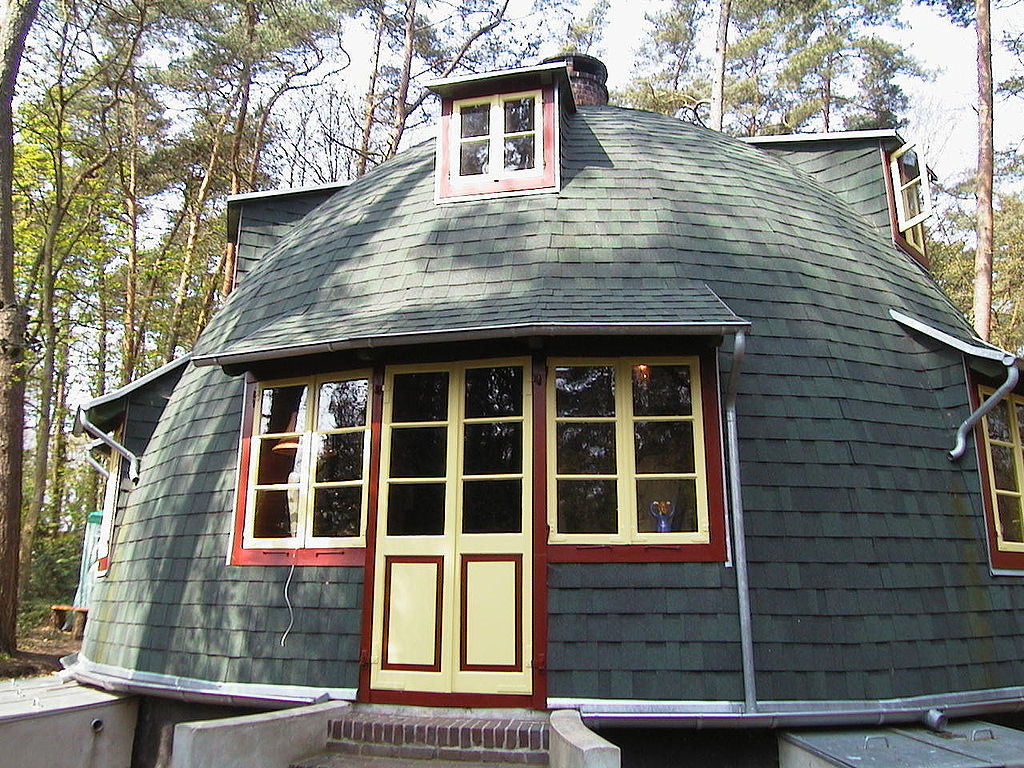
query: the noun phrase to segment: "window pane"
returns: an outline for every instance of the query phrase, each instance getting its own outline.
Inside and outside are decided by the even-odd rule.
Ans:
[[[462,533],[519,533],[522,529],[522,492],[520,480],[487,480],[465,482],[463,487]]]
[[[360,531],[362,488],[358,486],[338,488],[322,488],[316,490],[313,517],[313,537],[357,537]]]
[[[465,425],[464,460],[464,473],[468,475],[491,474],[514,474],[522,471],[522,423],[488,423],[486,424],[469,424]]]
[[[259,451],[256,485],[295,484],[299,482],[299,473],[301,469],[301,454],[299,450],[300,444],[298,436],[276,438],[259,438]]]
[[[523,170],[535,168],[535,141],[534,134],[504,139],[504,169],[509,170]]]
[[[391,451],[390,476],[400,478],[445,477],[446,463],[446,428],[442,427],[395,428],[391,434]]]
[[[634,426],[634,436],[636,472],[640,474],[673,473],[692,473],[694,469],[694,453],[692,427],[691,422],[636,422]]]
[[[560,417],[609,417],[615,415],[614,391],[614,368],[605,366],[591,366],[557,367],[555,373],[556,403],[556,415]]]
[[[528,97],[504,102],[505,120],[504,130],[505,134],[533,131],[534,127],[535,102],[534,98]]]
[[[617,501],[615,480],[557,480],[557,521],[558,531],[563,534],[580,533],[617,533]]]
[[[669,366],[640,364],[632,367],[634,416],[674,416],[691,415],[692,410],[689,366]]]
[[[637,528],[640,533],[657,532],[693,532],[698,531],[696,497],[696,485],[694,480],[679,479],[681,480],[637,480]]]
[[[1016,473],[1016,468],[1014,460],[1013,449],[997,445],[991,445],[992,462],[995,476],[995,488],[1002,490],[1019,491],[1020,487]]]
[[[997,499],[998,511],[1003,541],[1024,543],[1024,527],[1021,520],[1021,500],[1017,497],[998,495]]]
[[[485,174],[488,169],[489,147],[489,141],[469,141],[461,144],[460,151],[460,166],[459,175],[464,176]]]
[[[317,429],[323,431],[352,427],[364,426],[366,422],[367,399],[369,387],[366,379],[336,382],[328,382],[321,385],[319,392]]]
[[[1015,403],[1015,409],[1020,443],[1024,446],[1024,403],[1019,403]]]
[[[389,489],[387,517],[387,535],[395,536],[406,535],[441,535],[444,530],[444,510],[445,486],[441,483],[434,484],[392,484]]]
[[[463,138],[488,135],[489,131],[490,104],[482,104],[478,105],[462,107],[459,111],[461,118],[461,137]]]
[[[393,389],[392,422],[444,421],[447,417],[448,403],[448,372],[443,372],[396,374],[393,380]]]
[[[259,432],[264,433],[279,433],[301,431],[305,429],[306,385],[269,388],[263,390],[260,405],[260,421]]]
[[[990,438],[1006,442],[1011,442],[1010,431],[1010,420],[1009,405],[1008,401],[1003,400],[991,411],[987,414],[985,418],[987,425],[988,434]]]
[[[298,492],[296,488],[292,490],[276,490],[256,491],[253,534],[257,538],[291,538],[295,533],[297,514],[297,502]]]
[[[561,423],[556,425],[557,437],[557,473],[562,474],[616,474],[614,423]]]
[[[316,473],[316,482],[337,482],[362,479],[364,433],[354,433],[319,435],[317,442]]]
[[[516,416],[522,416],[523,384],[523,368],[516,366],[472,369],[466,370],[465,414],[467,418],[478,418]]]

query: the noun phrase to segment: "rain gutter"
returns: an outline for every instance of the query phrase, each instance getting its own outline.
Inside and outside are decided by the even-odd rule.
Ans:
[[[250,683],[229,683],[141,671],[93,662],[80,653],[62,674],[72,677],[79,682],[109,691],[161,697],[194,703],[214,703],[223,705],[253,707],[260,706],[278,709],[331,700],[356,700],[356,689]]]
[[[751,608],[750,603],[741,479],[740,473],[736,402],[739,373],[745,353],[745,330],[739,330],[735,335],[732,359],[726,394],[726,420],[730,494],[735,552],[738,610],[740,627],[741,653],[744,689],[744,709],[747,714],[757,712],[756,673],[754,663]]]
[[[1013,354],[992,345],[983,346],[966,342],[896,310],[890,309],[889,315],[902,325],[932,338],[967,355],[978,358],[998,362],[1006,368],[1006,381],[961,424],[957,431],[955,445],[948,455],[951,461],[959,460],[966,452],[968,435],[986,414],[996,407],[1009,394],[1013,391],[1020,379],[1019,360]]]
[[[365,349],[423,343],[457,342],[551,335],[563,336],[604,334],[609,335],[631,335],[648,333],[663,335],[729,335],[749,327],[750,323],[737,317],[737,321],[681,322],[672,321],[638,323],[630,321],[602,323],[579,322],[551,323],[526,323],[444,330],[359,336],[326,341],[256,349],[249,351],[233,352],[229,350],[194,356],[191,361],[197,366],[223,366],[242,365],[280,358],[312,355],[357,349]]]
[[[845,700],[761,701],[757,713],[745,712],[743,703],[738,701],[661,701],[549,698],[547,702],[548,709],[577,709],[588,726],[600,728],[628,727],[705,728],[776,728],[862,726],[935,721],[935,717],[958,718],[1024,711],[1024,687],[1012,687],[868,701]]]
[[[89,420],[84,409],[80,408],[77,415],[77,423],[79,427],[108,446],[129,461],[128,475],[132,482],[137,484],[139,479],[140,463],[139,457],[126,448],[109,434],[103,431]]]

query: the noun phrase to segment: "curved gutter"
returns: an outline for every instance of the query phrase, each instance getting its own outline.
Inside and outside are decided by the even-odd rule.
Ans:
[[[134,484],[138,484],[140,469],[140,461],[138,456],[130,451],[110,435],[100,429],[87,418],[85,410],[79,408],[77,415],[77,424],[85,431],[102,442],[129,461],[129,477]]]
[[[740,368],[745,354],[745,331],[739,330],[735,335],[732,359],[726,394],[726,417],[730,496],[732,512],[739,622],[740,626],[741,652],[744,689],[744,708],[747,713],[757,712],[756,679],[753,652],[752,621],[750,604],[741,479],[740,474],[736,400]]]
[[[998,405],[1016,386],[1020,379],[1019,360],[1013,354],[992,345],[982,346],[964,341],[931,326],[922,321],[904,314],[896,310],[890,309],[889,313],[892,318],[902,325],[932,338],[967,355],[982,359],[999,362],[1007,369],[1007,377],[1003,384],[963,422],[957,430],[954,448],[948,452],[949,460],[954,461],[962,457],[966,451],[968,435],[984,416]]]

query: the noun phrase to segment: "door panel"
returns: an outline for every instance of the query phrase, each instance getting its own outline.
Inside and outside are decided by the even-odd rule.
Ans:
[[[531,649],[532,627],[530,591],[532,540],[530,502],[531,391],[526,360],[390,368],[385,375],[381,481],[376,532],[370,672],[370,689],[435,693],[501,693],[530,694],[532,690]]]

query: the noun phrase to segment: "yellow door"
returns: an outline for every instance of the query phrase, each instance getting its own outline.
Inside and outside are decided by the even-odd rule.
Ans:
[[[375,690],[445,693],[531,694],[531,638],[530,391],[528,362],[516,360],[439,366],[412,366],[389,369],[385,378],[380,494],[375,553],[370,687]]]

